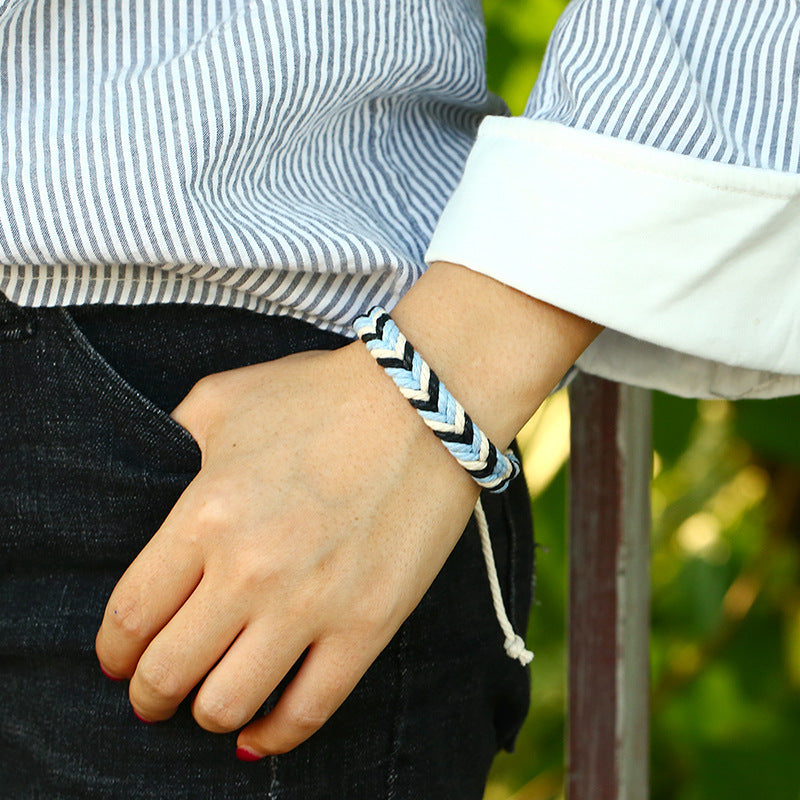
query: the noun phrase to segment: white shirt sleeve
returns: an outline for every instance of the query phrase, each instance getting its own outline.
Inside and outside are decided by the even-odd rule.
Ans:
[[[603,324],[607,329],[577,362],[581,369],[601,376],[688,396],[764,397],[800,392],[800,155],[798,81],[800,70],[800,11],[787,6],[783,14],[763,15],[747,0],[575,0],[560,19],[523,118],[489,117],[482,125],[461,182],[441,217],[425,258],[460,263],[543,300]]]

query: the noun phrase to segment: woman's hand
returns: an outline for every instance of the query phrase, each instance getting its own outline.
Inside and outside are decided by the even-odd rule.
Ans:
[[[313,352],[211,376],[198,384],[172,414],[198,439],[203,466],[157,533],[120,580],[109,601],[96,646],[101,665],[111,675],[130,678],[130,698],[136,713],[148,720],[166,720],[195,685],[202,684],[193,702],[194,717],[208,731],[233,731],[246,724],[304,651],[307,657],[272,712],[243,729],[238,744],[257,756],[289,750],[316,731],[342,702],[429,587],[467,523],[478,494],[477,486],[434,436],[359,342],[333,352]],[[598,326],[454,264],[433,264],[392,312],[397,324],[496,446],[505,447],[572,363],[601,330]]]
[[[307,650],[305,661],[272,712],[248,725],[239,735],[239,746],[258,756],[287,751],[315,732],[340,705],[431,584],[465,526],[478,495],[477,487],[425,426],[359,342],[332,352],[312,352],[214,375],[200,381],[171,415],[199,441],[203,466],[151,541],[124,574],[110,597],[95,647],[102,666],[112,676],[130,678],[130,702],[138,715],[148,721],[165,720],[196,685],[201,684],[191,707],[198,724],[212,732],[236,731],[250,721],[296,660]]]

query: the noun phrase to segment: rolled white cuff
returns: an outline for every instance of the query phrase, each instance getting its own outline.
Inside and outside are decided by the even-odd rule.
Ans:
[[[593,374],[691,396],[767,396],[800,392],[800,176],[711,162],[552,123],[521,118],[489,117],[483,122],[460,184],[443,213],[426,254],[427,262],[442,260],[463,265],[543,300],[608,327],[577,363]]]

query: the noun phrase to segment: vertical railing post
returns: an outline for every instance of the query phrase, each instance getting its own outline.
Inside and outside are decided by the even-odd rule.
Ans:
[[[651,403],[650,392],[581,374],[570,387],[571,423],[570,558],[569,575],[568,800],[644,800],[648,797],[649,723],[649,543],[650,521],[649,487],[652,472]]]

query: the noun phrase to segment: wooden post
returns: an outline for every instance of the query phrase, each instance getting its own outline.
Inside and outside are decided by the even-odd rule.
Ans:
[[[571,431],[570,562],[569,571],[568,800],[644,800],[648,797],[649,723],[649,586],[650,478],[652,473],[651,404],[650,392],[581,374],[570,387]]]

